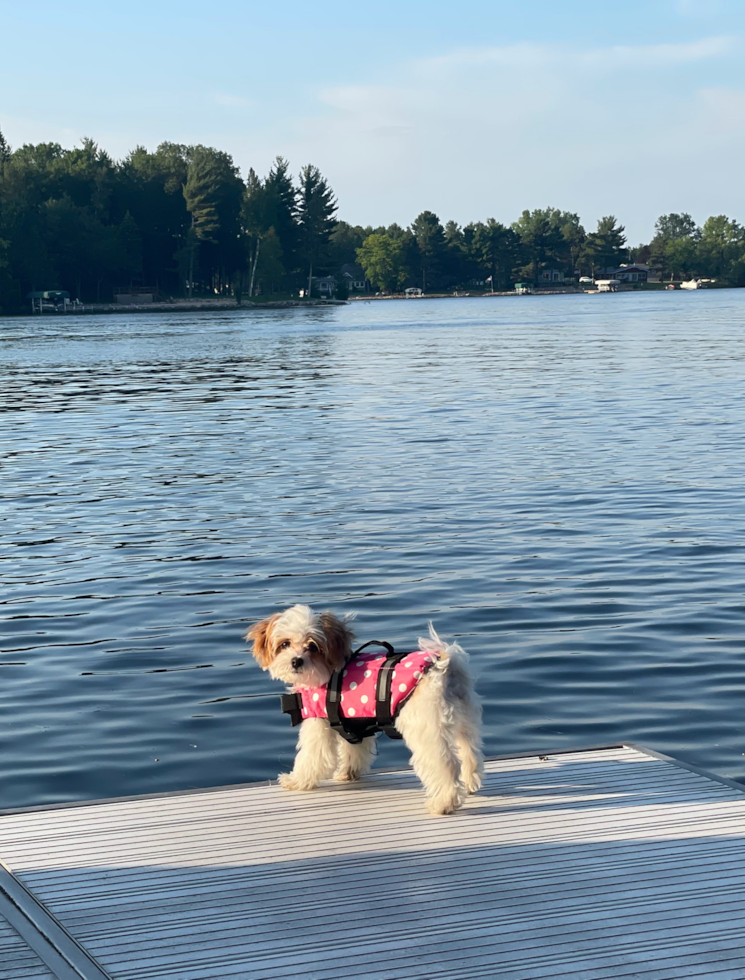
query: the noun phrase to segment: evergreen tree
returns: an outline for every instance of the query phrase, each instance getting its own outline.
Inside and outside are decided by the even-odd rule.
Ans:
[[[310,294],[314,266],[321,262],[327,256],[329,238],[336,222],[334,216],[338,206],[331,189],[316,166],[308,165],[301,170],[298,197],[298,215],[300,249],[308,267],[308,294]]]
[[[412,224],[410,230],[416,242],[418,253],[422,285],[422,289],[426,292],[428,276],[431,279],[436,278],[437,273],[440,269],[445,250],[445,235],[444,230],[437,215],[430,211],[423,211]]]
[[[11,155],[11,150],[1,130],[0,131],[0,165],[1,165],[9,160]]]
[[[626,240],[623,226],[617,226],[615,216],[607,216],[598,220],[597,231],[590,233],[587,237],[582,250],[581,259],[593,276],[598,268],[617,267],[626,254]]]
[[[480,264],[490,270],[491,290],[504,288],[511,281],[512,271],[520,258],[520,239],[514,230],[490,218],[485,224],[479,223],[475,228],[472,248]]]
[[[243,230],[248,242],[249,278],[248,292],[253,297],[256,279],[256,273],[263,240],[271,226],[267,224],[268,214],[267,192],[264,184],[252,168],[248,172],[243,200],[242,217]]]
[[[191,220],[186,245],[189,257],[189,280],[188,291],[191,298],[194,285],[194,268],[197,250],[200,242],[214,242],[220,227],[220,219],[218,213],[218,198],[220,183],[220,177],[214,155],[203,146],[197,146],[192,152],[184,186],[184,198]]]
[[[297,193],[289,171],[289,163],[279,155],[275,160],[264,183],[266,195],[266,217],[267,225],[274,228],[282,253],[284,266],[287,273],[292,274],[297,267],[298,255]]]
[[[548,208],[531,211],[523,211],[520,218],[512,224],[512,230],[518,235],[528,262],[524,273],[536,283],[540,271],[552,265],[562,267],[568,266],[571,260],[570,248],[562,230],[566,216],[555,208]]]

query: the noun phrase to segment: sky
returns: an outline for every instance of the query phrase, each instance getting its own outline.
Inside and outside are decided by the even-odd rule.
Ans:
[[[295,174],[306,162],[318,165],[339,198],[339,217],[358,225],[408,224],[425,208],[462,224],[491,217],[509,224],[525,209],[551,206],[578,213],[589,232],[601,216],[612,214],[625,226],[630,245],[650,240],[659,214],[686,210],[699,222],[721,212],[745,223],[745,2],[741,0],[634,0],[606,5],[580,0],[473,0],[462,8],[451,0],[379,0],[296,2],[134,0],[117,5],[89,0],[0,0],[0,128],[12,146],[53,140],[69,148],[89,136],[119,160],[138,144],[153,150],[161,141],[208,144],[229,152],[244,176],[250,166],[263,176],[278,153],[288,158]]]

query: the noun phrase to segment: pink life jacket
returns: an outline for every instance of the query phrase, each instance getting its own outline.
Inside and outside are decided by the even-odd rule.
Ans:
[[[357,651],[342,670],[336,672],[327,684],[321,687],[298,689],[295,695],[283,695],[282,710],[291,715],[293,726],[308,718],[327,718],[334,729],[348,741],[356,743],[380,730],[392,738],[402,738],[394,726],[395,719],[421,679],[437,659],[436,654],[419,651],[407,654],[396,654],[388,644],[389,654]]]

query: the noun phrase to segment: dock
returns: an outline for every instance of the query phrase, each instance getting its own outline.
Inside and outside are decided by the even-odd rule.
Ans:
[[[379,770],[355,784],[328,783],[311,793],[290,793],[268,783],[2,812],[0,827],[0,980],[415,980],[627,980],[745,979],[745,787],[647,749],[626,745],[488,760],[484,788],[453,816],[432,817],[424,810],[422,790],[410,769]]]

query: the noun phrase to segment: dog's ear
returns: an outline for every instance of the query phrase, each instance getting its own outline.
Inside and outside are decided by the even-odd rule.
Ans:
[[[250,627],[245,637],[246,641],[253,642],[253,655],[262,669],[267,669],[273,658],[273,653],[270,640],[273,627],[280,617],[280,614],[275,614]]]
[[[346,621],[329,612],[325,611],[320,614],[320,620],[326,640],[326,647],[325,656],[329,667],[335,671],[342,667],[351,655],[351,648],[354,634]]]

